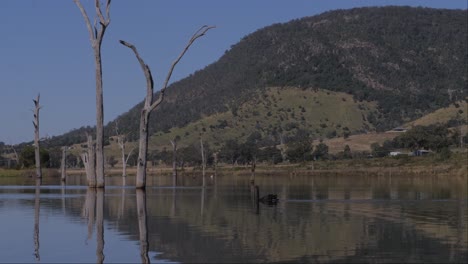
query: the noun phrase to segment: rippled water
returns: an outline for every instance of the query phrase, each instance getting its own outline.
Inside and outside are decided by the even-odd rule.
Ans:
[[[426,176],[408,177],[404,175],[383,176],[369,175],[257,175],[256,182],[262,195],[269,193],[279,194],[280,202],[272,206],[254,202],[248,175],[221,175],[216,180],[208,177],[208,187],[200,188],[200,177],[182,176],[178,188],[170,187],[172,180],[167,176],[152,176],[147,180],[151,186],[144,191],[134,190],[134,177],[107,177],[105,190],[88,189],[82,176],[68,176],[66,185],[61,185],[58,178],[45,178],[39,188],[31,178],[0,178],[0,262],[174,262],[346,262],[436,262],[466,262],[468,255],[468,216],[466,179]]]

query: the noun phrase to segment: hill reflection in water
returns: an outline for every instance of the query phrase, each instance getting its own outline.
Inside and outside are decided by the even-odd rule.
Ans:
[[[1,261],[16,262],[229,262],[463,262],[467,259],[468,231],[467,186],[463,179],[447,179],[434,176],[407,177],[403,175],[384,176],[334,175],[293,176],[289,175],[256,175],[256,182],[262,194],[277,193],[280,200],[277,206],[257,205],[252,201],[249,175],[221,175],[216,182],[211,180],[206,189],[200,188],[200,178],[181,175],[180,186],[172,189],[170,176],[153,176],[147,181],[152,186],[143,191],[136,191],[133,186],[134,177],[107,177],[105,190],[88,189],[84,184],[84,178],[76,176],[68,177],[66,186],[59,185],[59,179],[45,179],[38,189],[30,178],[23,181],[16,179],[12,185],[0,182],[0,215],[2,219],[0,245]]]

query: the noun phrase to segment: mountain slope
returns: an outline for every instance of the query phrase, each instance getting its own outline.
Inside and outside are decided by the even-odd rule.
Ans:
[[[173,84],[168,88],[165,102],[151,115],[150,134],[177,128],[181,129],[213,115],[235,115],[236,111],[252,100],[270,92],[272,88],[286,91],[293,86],[308,91],[332,91],[350,94],[358,103],[375,104],[375,108],[366,112],[364,118],[368,129],[382,131],[420,117],[439,108],[447,106],[458,98],[465,98],[467,91],[467,11],[403,7],[373,7],[333,11],[263,28],[245,37],[228,51],[216,62]],[[116,119],[122,132],[128,133],[137,131],[141,103]],[[310,97],[303,105],[314,106],[315,111],[320,111],[321,105],[314,105],[314,100]],[[113,135],[114,121],[107,125],[106,134]],[[276,122],[271,129],[284,129],[285,122]],[[366,128],[362,123],[351,132],[357,132]],[[331,131],[322,130],[316,136],[324,136]],[[332,122],[324,121],[327,127],[333,126]],[[269,119],[261,113],[258,119]],[[311,132],[318,128],[312,123]],[[68,135],[76,135],[77,130]]]
[[[403,7],[383,7],[333,11],[317,16],[300,19],[267,27],[245,37],[215,63],[174,84],[168,89],[167,100],[153,116],[151,131],[167,129],[174,126],[182,126],[205,115],[223,112],[238,106],[251,96],[251,92],[273,86],[277,87],[288,86],[325,89],[349,93],[359,100],[376,100],[383,116],[376,120],[371,120],[377,128],[386,129],[417,117],[441,107],[447,106],[456,97],[460,98],[466,91],[467,80],[466,75],[468,62],[467,49],[467,11],[461,11]],[[139,105],[120,118],[131,123],[129,130],[134,130],[138,119]]]

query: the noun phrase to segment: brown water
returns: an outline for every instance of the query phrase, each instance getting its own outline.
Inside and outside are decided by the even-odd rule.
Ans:
[[[0,178],[0,262],[198,262],[296,262],[305,263],[328,262],[422,262],[466,262],[468,255],[468,216],[466,179],[451,177],[426,176],[408,177],[404,175],[383,176],[367,175],[278,175],[256,176],[261,195],[272,193],[277,194],[280,200],[277,205],[270,206],[253,201],[249,177],[240,175],[220,175],[217,180],[207,177],[208,187],[200,188],[201,177],[182,176],[178,188],[171,188],[172,179],[167,176],[151,176],[148,180],[149,186],[144,193],[134,190],[134,177],[107,177],[105,190],[87,189],[84,177],[74,176],[67,177],[67,185],[61,185],[59,178],[45,178],[40,187],[36,188],[34,178]]]

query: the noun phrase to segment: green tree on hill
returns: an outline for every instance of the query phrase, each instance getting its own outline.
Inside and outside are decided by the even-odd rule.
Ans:
[[[27,168],[31,167],[35,165],[35,151],[33,146],[27,146],[22,149],[22,150],[19,158],[22,165]],[[50,158],[49,152],[46,149],[42,148],[40,150],[40,154],[41,166],[46,167],[48,167]]]

